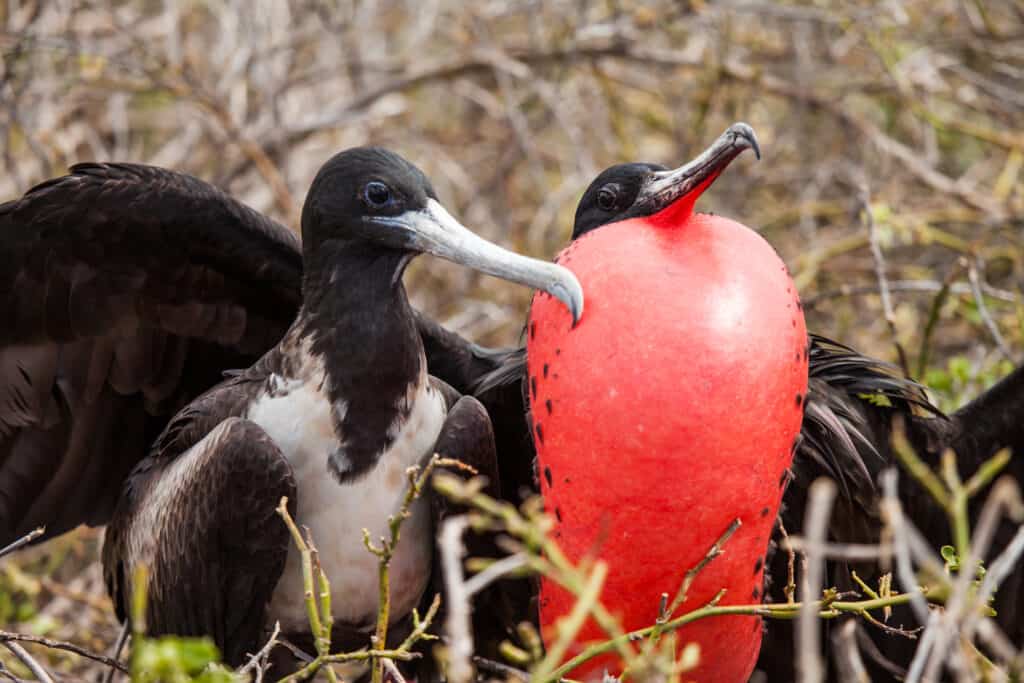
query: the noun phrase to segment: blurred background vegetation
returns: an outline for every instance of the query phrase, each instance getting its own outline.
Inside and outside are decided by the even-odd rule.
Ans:
[[[425,169],[451,211],[483,235],[530,255],[552,258],[569,237],[575,204],[589,181],[608,164],[641,160],[677,165],[697,153],[733,121],[746,120],[756,128],[765,156],[759,164],[749,155],[733,165],[698,206],[760,229],[788,263],[803,296],[809,329],[899,364],[930,385],[936,402],[950,410],[1008,371],[1024,352],[1024,182],[1024,5],[1015,0],[756,1],[634,1],[278,0],[0,0],[0,200],[10,199],[81,160],[119,160],[164,165],[208,179],[260,210],[296,227],[306,187],[320,164],[343,147],[372,143],[392,147]],[[98,532],[85,531],[5,561],[0,572],[0,626],[70,639],[102,651],[112,641],[114,623],[94,558]],[[512,343],[519,336],[529,293],[425,257],[413,266],[406,281],[418,306],[469,337],[490,344]],[[85,672],[85,662],[41,653],[60,671]]]

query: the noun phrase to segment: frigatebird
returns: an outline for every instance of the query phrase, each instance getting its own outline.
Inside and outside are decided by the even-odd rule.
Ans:
[[[763,561],[782,494],[778,481],[785,479],[800,429],[808,378],[807,335],[796,289],[781,258],[758,233],[726,218],[693,212],[696,200],[742,151],[759,147],[748,124],[731,125],[705,152],[679,169],[656,174],[642,187],[629,216],[578,237],[556,259],[573,270],[588,293],[588,315],[574,327],[567,326],[549,297],[535,295],[530,309],[527,354],[533,429],[545,508],[555,511],[554,535],[570,560],[595,557],[608,565],[601,598],[627,631],[647,627],[659,617],[659,596],[676,594],[684,567],[696,567],[719,537],[732,527],[727,552],[703,568],[687,587],[687,604],[744,604],[762,583]],[[698,667],[683,674],[689,680],[745,683],[753,670],[761,642],[760,618],[740,615],[695,621],[678,632],[682,642],[697,642],[702,650]],[[555,622],[573,610],[574,596],[542,577],[540,596],[541,632],[556,636]],[[599,680],[603,669],[621,671],[620,660],[589,661],[566,675],[583,680]],[[602,632],[595,621],[581,629],[576,647]]]
[[[788,555],[776,549],[782,541],[780,528],[797,533],[803,528],[809,485],[820,476],[836,481],[840,492],[828,527],[831,540],[841,543],[878,544],[883,525],[879,512],[878,476],[886,469],[900,466],[892,446],[894,424],[902,425],[913,448],[934,467],[945,449],[952,448],[957,455],[958,470],[966,477],[1000,449],[1008,446],[1014,454],[1024,452],[1024,368],[1018,368],[992,388],[947,417],[930,402],[920,384],[901,375],[895,366],[863,355],[842,344],[813,333],[809,335],[809,381],[802,428],[765,571],[765,587],[751,598],[784,602]],[[642,163],[617,165],[605,171],[590,185],[578,207],[573,239],[625,217],[646,215],[639,203],[651,190],[645,190],[670,171],[659,164]],[[867,626],[863,632],[873,641],[864,654],[874,681],[905,674],[918,642]],[[937,546],[952,543],[947,516],[906,472],[900,479],[901,501],[910,520]],[[756,668],[771,680],[795,680],[793,630],[790,623],[766,621],[762,653]],[[1019,597],[1024,589],[1024,567],[1012,572],[995,598],[996,621],[1013,643],[1024,642],[1024,616]],[[851,564],[832,561],[827,568],[831,583],[843,590],[857,590],[850,577]],[[911,627],[917,624],[909,608],[897,608],[889,623]],[[1005,548],[1015,530],[1007,522],[1000,527],[992,547]],[[1014,457],[1006,473],[1024,485],[1022,458]],[[863,579],[878,579],[878,568],[861,564],[856,568]],[[505,379],[512,374],[507,367],[499,371]],[[981,504],[972,505],[973,521]],[[975,500],[984,500],[984,490]]]
[[[375,557],[360,551],[364,528],[382,535],[404,496],[406,468],[423,463],[441,441],[454,457],[475,456],[474,465],[495,477],[489,420],[476,399],[460,397],[429,375],[413,314],[400,277],[414,255],[427,252],[503,278],[544,289],[566,303],[575,319],[582,309],[582,291],[569,271],[503,251],[462,228],[440,205],[423,173],[399,157],[380,149],[354,149],[335,156],[318,172],[303,207],[303,299],[299,315],[280,343],[255,364],[206,393],[173,418],[147,458],[132,472],[109,526],[103,553],[105,573],[116,603],[124,609],[135,565],[151,567],[149,625],[158,632],[211,634],[233,664],[254,647],[261,625],[277,620],[287,634],[306,627],[300,560],[272,510],[283,495],[295,501],[296,519],[321,540],[320,562],[331,579],[335,620],[344,629],[367,632],[375,624],[378,598]],[[427,586],[433,541],[426,501],[418,501],[392,558],[391,605],[395,622],[409,615]]]
[[[196,177],[159,167],[121,163],[81,163],[65,175],[41,183],[17,199],[0,205],[0,342],[0,547],[43,525],[46,540],[84,523],[106,524],[129,471],[145,454],[175,412],[221,380],[224,371],[250,366],[278,342],[293,323],[300,307],[303,266],[301,244],[293,232]],[[465,394],[474,378],[500,366],[505,353],[474,346],[418,312],[414,313],[433,374]]]
[[[875,498],[873,472],[879,459],[877,449],[888,449],[889,431],[876,429],[876,424],[887,424],[890,414],[912,415],[915,410],[942,418],[940,411],[930,403],[919,383],[900,375],[893,365],[869,357],[819,334],[808,333],[809,384],[803,401],[804,419],[794,459],[793,472],[801,481],[811,481],[818,476],[828,476],[838,482],[846,498],[864,505]],[[526,347],[478,353],[473,358],[486,358],[497,367],[488,371],[479,359],[475,367],[485,374],[468,373],[474,394],[488,406],[496,432],[505,493],[525,498],[538,490],[539,482],[533,459],[528,396],[531,387],[526,379]],[[644,202],[656,193],[656,182],[672,174],[666,166],[652,163],[627,163],[613,166],[600,173],[584,192],[577,206],[571,240],[577,239],[609,224],[648,215],[651,207]]]
[[[802,426],[779,516],[780,524],[792,533],[802,530],[808,485],[820,476],[836,480],[840,492],[829,528],[830,537],[837,542],[877,543],[882,526],[878,511],[877,475],[898,463],[891,446],[894,423],[903,423],[912,445],[933,465],[947,446],[956,450],[960,469],[966,476],[1000,448],[1024,449],[1024,368],[1019,369],[963,408],[947,417],[929,402],[922,387],[889,363],[869,358],[840,343],[812,333],[808,335],[809,379]],[[642,202],[671,171],[664,166],[647,162],[616,165],[601,173],[586,190],[578,206],[572,237],[578,238],[613,222],[649,215]],[[526,378],[525,349],[511,350],[501,368],[486,375],[477,386],[477,395],[490,406],[502,402],[512,406],[516,397],[527,404],[532,385]],[[529,493],[537,490],[540,482],[531,457],[517,459],[502,453],[502,449],[531,449],[529,413],[515,426],[515,410],[492,416],[496,428],[505,421],[508,433],[522,436],[497,440],[504,481],[515,471],[517,485]],[[794,680],[792,627],[789,622],[768,622],[758,670],[767,674],[767,680]],[[907,474],[900,479],[904,505],[911,520],[938,544],[950,542],[946,516]],[[916,642],[867,627],[865,633],[875,641],[864,657],[879,680],[908,666]],[[1018,599],[1024,571],[1015,571],[996,597],[997,620],[1014,643],[1024,641],[1024,624]],[[782,537],[776,526],[768,556],[764,588],[749,596],[754,600],[785,601],[787,554],[774,550]],[[851,578],[846,563],[829,563],[831,581],[845,590]],[[1019,482],[1024,482],[1024,465],[1014,457],[1007,472]],[[898,610],[890,623],[914,625],[909,612]],[[995,547],[1004,547],[1012,530],[1008,524],[1000,528]],[[859,567],[862,578],[876,578],[864,567]],[[530,407],[544,414],[544,403]]]
[[[438,447],[497,479],[490,423],[481,405],[429,375],[415,315],[402,285],[403,270],[415,255],[426,252],[508,280],[542,288],[566,303],[576,318],[582,310],[582,293],[573,275],[563,268],[506,252],[466,230],[442,207],[424,174],[399,156],[379,148],[358,148],[335,155],[317,174],[302,210],[302,307],[280,342],[248,368],[235,373],[178,412],[157,439],[151,453],[133,469],[118,497],[103,549],[104,575],[120,616],[125,616],[135,566],[150,566],[148,624],[150,632],[211,635],[232,664],[254,649],[266,624],[278,620],[286,632],[302,632],[306,625],[299,559],[273,509],[287,496],[298,521],[320,539],[321,562],[332,583],[336,623],[344,635],[365,634],[375,623],[378,597],[376,559],[363,549],[362,528],[381,535],[404,495],[407,468],[422,463]],[[215,242],[195,239],[183,248],[210,259],[190,269],[179,265],[178,278],[145,284],[168,299],[152,305],[145,285],[118,301],[117,288],[133,285],[132,272],[113,272],[106,282],[84,267],[70,270],[71,293],[54,286],[41,296],[42,309],[11,301],[11,318],[26,326],[38,321],[35,336],[56,335],[78,322],[97,333],[118,323],[118,303],[144,320],[156,319],[170,327],[184,316],[174,305],[180,303],[197,326],[205,325],[213,341],[237,343],[244,351],[265,344],[258,312],[274,308],[274,299],[255,300],[278,289],[245,292],[227,277],[241,273],[274,285],[279,273],[267,266],[267,253],[286,252],[295,244],[217,194],[215,203],[228,217],[244,217],[226,230],[253,230],[249,253],[233,253]],[[423,500],[415,505],[392,561],[391,600],[393,621],[408,617],[429,581],[432,545],[430,506]],[[44,272],[62,257],[60,238],[37,228],[11,237],[8,265],[40,239],[52,238],[57,244],[34,264]],[[68,368],[106,389],[104,379],[117,391],[121,357],[108,353],[103,367]],[[33,356],[23,348],[8,347],[13,366],[29,388],[34,384],[19,359]],[[61,311],[67,302],[88,303],[88,293],[105,305],[88,316],[74,306],[71,317]],[[175,299],[177,283],[191,284],[199,302]],[[255,316],[224,302],[226,292],[254,305]],[[163,351],[143,330],[136,333],[144,350]],[[20,457],[23,432],[16,433],[8,460]],[[15,221],[25,216],[17,202],[4,213]],[[11,287],[28,286],[28,278],[13,277]],[[157,367],[174,363],[170,352]],[[145,376],[142,389],[158,384]]]

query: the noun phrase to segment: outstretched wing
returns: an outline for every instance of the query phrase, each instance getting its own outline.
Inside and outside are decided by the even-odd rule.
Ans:
[[[146,452],[173,412],[220,380],[225,369],[249,366],[281,337],[298,312],[302,269],[300,243],[290,231],[194,177],[154,167],[125,164],[79,164],[65,176],[45,182],[0,209],[0,545],[42,524],[51,537],[83,523],[100,524],[108,519],[125,476]]]

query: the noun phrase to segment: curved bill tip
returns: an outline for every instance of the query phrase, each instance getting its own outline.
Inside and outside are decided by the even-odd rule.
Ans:
[[[546,291],[565,305],[572,317],[574,327],[579,321],[583,313],[584,305],[584,300],[582,288],[575,275],[570,271],[562,266],[556,266],[565,272],[563,276],[553,283]]]
[[[756,159],[761,160],[761,150],[754,130],[750,125],[743,122],[738,122],[733,124],[725,131],[725,135],[731,135],[733,138],[733,144],[737,147],[743,147],[750,148],[755,154]]]
[[[693,160],[675,169],[650,173],[634,200],[635,215],[652,215],[676,204],[681,198],[688,197],[693,201],[710,186],[722,171],[745,150],[752,149],[759,160],[761,155],[760,147],[752,127],[745,123],[737,122],[728,127],[711,145]]]

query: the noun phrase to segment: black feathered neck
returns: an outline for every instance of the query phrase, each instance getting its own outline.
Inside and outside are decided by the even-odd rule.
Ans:
[[[408,397],[421,377],[424,361],[423,346],[401,277],[410,255],[404,252],[351,243],[324,243],[308,264],[303,283],[304,303],[292,331],[281,345],[285,355],[297,358],[298,353],[311,353],[322,363],[326,375],[324,390],[333,405],[344,404],[344,411],[335,416],[335,430],[343,442],[343,452],[330,455],[329,467],[342,483],[357,478],[374,466],[378,457],[394,440],[389,427],[408,416],[412,406]]]

